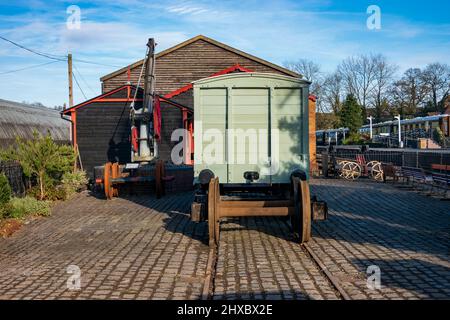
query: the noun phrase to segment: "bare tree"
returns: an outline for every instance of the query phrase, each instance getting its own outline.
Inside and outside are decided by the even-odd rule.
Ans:
[[[341,106],[344,94],[343,89],[343,83],[341,75],[339,72],[334,72],[326,77],[323,82],[321,89],[322,112],[331,111],[336,115],[339,113]]]
[[[392,96],[393,100],[398,112],[402,115],[408,114],[413,115],[417,112],[417,108],[421,107],[429,93],[429,89],[424,80],[423,72],[418,68],[411,68],[406,70],[402,78],[394,83],[391,88],[390,93]]]
[[[376,56],[370,55],[361,55],[347,58],[338,66],[338,70],[343,80],[346,92],[355,96],[359,104],[363,109],[363,114],[364,118],[367,113],[367,109],[374,86],[374,82],[376,74]]]
[[[449,95],[450,91],[450,68],[448,65],[439,63],[435,62],[437,63],[432,63],[426,66],[425,70],[422,73],[422,78],[424,83],[428,89],[428,95],[431,101],[431,103],[435,111],[443,112],[444,108],[445,101]]]
[[[310,87],[310,91],[312,94],[319,95],[323,76],[320,65],[310,60],[306,59],[301,59],[294,61],[289,61],[284,63],[284,66],[289,69],[302,75],[304,79],[312,82]]]
[[[389,107],[389,89],[392,82],[397,69],[397,66],[390,64],[387,60],[385,56],[380,54],[373,57],[374,69],[374,73],[373,88],[371,96],[372,96],[372,102],[375,109],[375,116],[377,121],[380,121],[383,115],[388,111]]]

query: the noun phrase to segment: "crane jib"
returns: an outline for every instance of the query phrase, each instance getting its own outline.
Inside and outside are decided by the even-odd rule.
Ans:
[[[153,38],[149,38],[147,45],[147,51],[138,81],[138,91],[141,81],[143,70],[145,70],[143,80],[143,103],[141,109],[135,109],[133,101],[130,113],[131,124],[135,131],[131,133],[134,138],[132,145],[131,155],[132,162],[148,162],[158,157],[158,152],[157,139],[155,139],[154,117],[153,112],[154,114],[155,84],[155,42]]]

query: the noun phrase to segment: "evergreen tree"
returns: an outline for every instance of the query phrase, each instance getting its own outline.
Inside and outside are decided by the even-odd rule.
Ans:
[[[362,126],[363,122],[362,115],[362,108],[358,103],[356,99],[352,94],[348,94],[343,104],[340,112],[340,116],[341,126],[349,129],[350,136],[356,136],[358,133],[358,129]]]
[[[55,181],[59,181],[64,173],[71,171],[74,165],[75,159],[75,154],[73,148],[67,145],[59,145],[55,143],[49,134],[45,136],[40,135],[34,131],[34,137],[30,140],[26,140],[18,138],[16,146],[11,148],[3,153],[2,157],[8,160],[13,160],[18,161],[21,165],[25,175],[29,177],[34,176],[36,177],[40,190],[40,200],[44,199],[47,187],[52,185]]]

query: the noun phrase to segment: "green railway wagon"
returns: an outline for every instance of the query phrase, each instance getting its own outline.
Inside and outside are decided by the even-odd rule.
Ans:
[[[309,173],[308,99],[310,82],[297,78],[274,74],[258,73],[235,73],[226,75],[202,79],[193,83],[194,97],[194,140],[195,144],[194,171],[195,199],[193,203],[191,216],[194,221],[208,219],[210,244],[217,244],[220,232],[220,219],[224,217],[255,216],[284,216],[290,219],[293,230],[302,243],[310,239],[311,218],[323,216],[323,206],[311,203],[308,181]],[[310,209],[321,208],[322,215],[318,210]]]

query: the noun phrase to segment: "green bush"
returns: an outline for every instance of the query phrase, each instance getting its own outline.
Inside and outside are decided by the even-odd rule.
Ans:
[[[9,202],[10,200],[12,191],[7,178],[4,174],[0,174],[0,206],[2,206]]]
[[[361,135],[357,133],[352,133],[341,143],[344,145],[359,145],[364,144],[365,141]]]
[[[12,207],[10,202],[9,202],[0,206],[0,220],[3,219],[9,218],[10,216],[11,210],[12,212]]]
[[[20,162],[25,175],[36,179],[39,186],[39,198],[42,200],[46,198],[46,194],[47,188],[59,183],[63,174],[71,171],[75,163],[76,155],[72,146],[66,145],[59,145],[55,143],[50,135],[43,136],[35,131],[31,140],[26,140],[17,138],[15,146],[1,153],[3,159],[16,161]]]
[[[437,142],[438,144],[443,145],[445,138],[445,137],[442,131],[439,127],[436,127],[433,131],[433,140]]]
[[[59,185],[57,186],[53,186],[48,188],[47,191],[46,200],[54,201],[59,200],[65,200],[67,199],[69,194],[68,193],[66,189],[65,189],[63,185]]]
[[[88,183],[88,179],[85,171],[78,171],[74,172],[67,172],[63,174],[62,179],[62,184],[67,196],[69,196],[74,193],[77,192],[81,191],[87,184]]]
[[[46,193],[43,199],[44,200],[52,201],[61,200],[66,200],[68,196],[67,190],[65,189],[63,185],[58,185],[56,186],[52,184],[51,185],[47,185]],[[39,186],[34,186],[27,191],[27,195],[34,198],[38,200],[40,200],[40,190]]]
[[[39,201],[32,197],[28,197],[22,198],[13,198],[3,207],[2,212],[3,217],[8,218],[13,218],[20,219],[30,215],[46,216],[50,215],[50,203],[46,201]]]

